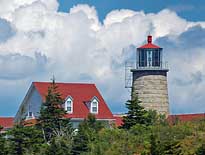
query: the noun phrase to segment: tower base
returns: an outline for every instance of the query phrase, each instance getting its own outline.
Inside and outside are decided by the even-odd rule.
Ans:
[[[168,116],[169,112],[168,92],[167,83],[167,74],[168,70],[167,69],[155,70],[145,70],[139,69],[141,70],[136,69],[132,69],[134,70],[131,70],[133,74],[132,93],[132,98],[136,96],[137,95],[142,104],[146,110],[156,110],[159,114],[163,114],[167,116]]]

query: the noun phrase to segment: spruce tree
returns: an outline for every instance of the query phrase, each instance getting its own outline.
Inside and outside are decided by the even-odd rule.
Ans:
[[[54,79],[49,87],[47,95],[45,97],[45,102],[42,104],[40,112],[40,116],[38,120],[38,124],[41,128],[44,135],[44,138],[46,142],[48,142],[54,137],[64,136],[69,135],[71,134],[72,130],[70,122],[70,119],[64,118],[66,112],[63,106],[64,102],[65,102],[62,98],[60,93],[58,91],[58,87],[55,82]]]
[[[19,124],[15,126],[10,130],[6,133],[8,137],[7,139],[9,146],[9,154],[16,155],[22,155],[26,153],[33,154],[38,152],[41,146],[41,145],[44,141],[41,131],[39,130],[34,126],[25,126],[21,124]]]
[[[149,115],[148,111],[145,110],[143,106],[139,105],[141,104],[141,101],[137,98],[139,97],[136,97],[132,100],[128,100],[126,104],[126,106],[128,110],[128,111],[127,115],[123,117],[123,123],[124,123],[122,127],[122,128],[126,129],[130,129],[133,126],[137,124],[143,124],[147,125],[149,124],[151,120],[147,117],[149,117]]]

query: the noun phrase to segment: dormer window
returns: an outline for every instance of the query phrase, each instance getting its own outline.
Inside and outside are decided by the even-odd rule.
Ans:
[[[98,113],[98,105],[99,103],[97,97],[94,97],[91,102],[91,107],[90,112],[95,114]]]
[[[93,102],[92,105],[92,113],[97,113],[98,111],[98,103],[97,102]]]
[[[69,96],[66,100],[65,105],[65,109],[67,112],[68,113],[73,113],[73,100],[71,96]]]

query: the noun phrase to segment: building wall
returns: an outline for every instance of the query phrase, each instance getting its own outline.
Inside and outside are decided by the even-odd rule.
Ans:
[[[34,89],[32,94],[27,102],[28,108],[27,106],[27,111],[31,110],[29,111],[33,112],[34,116],[37,117],[39,116],[39,114],[42,102],[42,99],[40,95],[36,89]]]
[[[29,111],[32,112],[33,112],[34,117],[38,117],[39,115],[40,109],[42,102],[41,96],[40,95],[37,90],[36,90],[34,86],[33,88],[32,85],[28,94],[27,94],[20,107],[15,117],[15,122],[18,122],[23,119],[26,118],[27,115]]]
[[[142,104],[147,110],[151,109],[152,110],[156,110],[158,113],[167,115],[168,117],[169,111],[168,91],[167,84],[167,71],[169,70],[137,70],[133,71],[133,84],[132,95],[133,97],[137,95],[142,102]]]
[[[103,127],[110,128],[114,125],[112,124],[115,124],[115,121],[113,120],[98,120],[98,119],[96,120],[100,122],[105,126]],[[80,123],[81,123],[85,120],[83,119],[79,120],[75,120],[71,119],[70,121],[72,125],[72,126],[74,129],[79,127]]]

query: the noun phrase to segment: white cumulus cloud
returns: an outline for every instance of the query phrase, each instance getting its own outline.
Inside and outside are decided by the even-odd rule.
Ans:
[[[189,32],[190,28],[199,25],[203,29],[204,25],[204,21],[196,22],[190,22],[180,17],[173,11],[165,9],[157,13],[150,13],[146,14],[142,11],[124,10],[114,10],[108,14],[102,23],[99,20],[97,12],[93,6],[83,5],[77,5],[72,8],[66,13],[57,12],[58,4],[56,0],[4,0],[0,2],[0,17],[8,22],[8,26],[11,29],[12,35],[8,35],[5,41],[0,43],[0,60],[3,66],[0,70],[6,74],[0,76],[0,82],[7,81],[8,85],[12,84],[12,88],[19,87],[19,83],[15,84],[15,79],[24,81],[25,82],[20,89],[23,97],[31,81],[49,80],[54,73],[58,81],[71,82],[89,82],[96,83],[112,110],[116,112],[125,111],[124,102],[130,97],[129,93],[124,87],[124,61],[130,59],[135,59],[135,47],[145,43],[147,34],[152,34],[156,39],[165,37],[172,41],[173,47],[176,47],[185,32]],[[176,52],[175,52],[169,56],[171,67],[181,62]],[[174,81],[174,79],[182,79],[181,77],[186,76],[186,73],[177,75],[178,72],[170,72],[170,81]],[[192,66],[193,72],[189,73],[191,81],[198,76],[198,72],[194,72],[194,68]],[[172,108],[175,104],[173,87],[170,89],[171,93]],[[204,67],[192,60],[191,63],[198,70]],[[15,100],[16,97],[14,92],[13,96],[9,102],[14,101],[14,105],[20,105]],[[186,99],[190,98],[189,91],[183,92]],[[187,100],[180,99],[181,103],[176,103],[183,105]],[[179,49],[186,49],[185,45],[181,44]],[[202,53],[197,59],[205,57]],[[186,50],[180,51],[187,56]],[[3,88],[0,88],[0,93],[4,93]],[[187,61],[186,64],[180,63],[187,67]],[[177,112],[173,107],[173,112]],[[13,109],[14,114],[17,109]],[[198,50],[197,46],[194,50]],[[193,85],[192,89],[197,85]],[[40,54],[35,54],[40,51]],[[195,108],[194,112],[198,111]],[[166,46],[166,44],[161,45]]]

